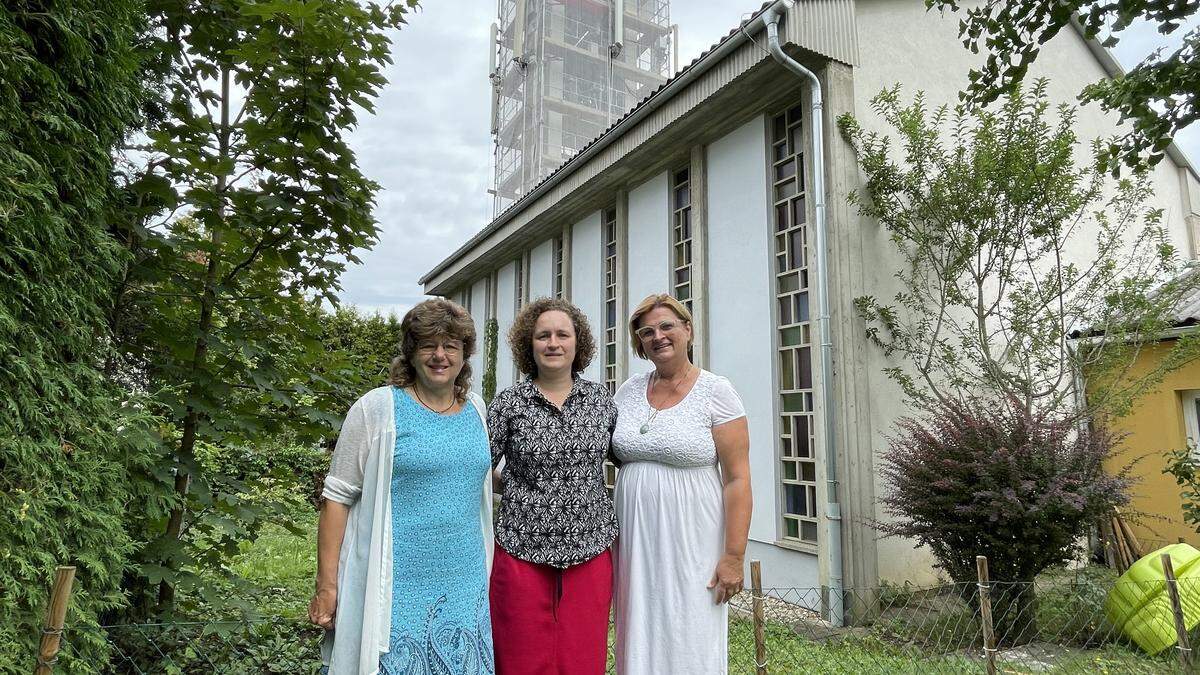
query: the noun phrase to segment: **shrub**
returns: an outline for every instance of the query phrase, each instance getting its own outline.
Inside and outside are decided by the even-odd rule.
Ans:
[[[1010,402],[978,401],[973,403],[947,402],[934,406],[926,419],[902,419],[884,457],[881,472],[887,488],[881,502],[892,520],[875,524],[887,536],[912,537],[932,551],[939,565],[956,583],[976,580],[976,555],[988,557],[991,578],[999,582],[992,591],[997,636],[1008,644],[1021,644],[1036,635],[1034,576],[1051,566],[1069,561],[1078,553],[1078,540],[1101,515],[1127,502],[1129,481],[1124,474],[1110,476],[1101,467],[1113,448],[1114,438],[1104,427],[1080,428],[1051,413],[1032,413]]]
[[[485,370],[482,380],[482,394],[486,403],[490,403],[496,392],[496,364],[498,337],[498,322],[495,318],[487,320],[484,339],[485,359]]]
[[[1195,448],[1189,444],[1187,448],[1171,450],[1166,453],[1167,464],[1163,473],[1171,475],[1180,489],[1181,505],[1185,521],[1200,533],[1200,463],[1195,454]]]

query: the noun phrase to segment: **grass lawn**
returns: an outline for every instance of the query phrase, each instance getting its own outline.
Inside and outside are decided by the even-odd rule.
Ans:
[[[783,623],[766,624],[767,666],[771,673],[985,673],[979,650],[941,650],[927,646],[932,642],[968,646],[977,630],[971,615],[946,614],[914,622],[904,614],[904,607],[917,604],[916,600],[889,598],[889,603],[897,612],[871,629],[819,640]],[[1049,671],[1092,674],[1115,673],[1164,673],[1177,669],[1170,657],[1149,658],[1118,640],[1084,646],[1056,647],[1054,636],[1094,629],[1096,607],[1111,576],[1110,570],[1084,571],[1096,591],[1089,596],[1087,584],[1081,587],[1077,572],[1048,573],[1044,588],[1040,580],[1039,624],[1045,627],[1045,641],[1014,660],[1000,659],[1000,672],[1017,673],[1046,672],[1037,662],[1053,663]],[[264,616],[294,618],[305,616],[315,577],[316,513],[305,515],[303,535],[295,535],[280,527],[268,526],[255,544],[246,547],[234,563],[235,571],[263,590],[250,599]],[[753,673],[755,669],[753,626],[748,620],[733,617],[729,629],[730,673]]]
[[[308,604],[313,594],[316,570],[316,541],[317,513],[311,512],[297,519],[306,533],[296,536],[281,526],[267,525],[254,545],[243,545],[243,552],[232,565],[235,572],[263,590],[253,596],[253,604],[266,616],[279,616],[287,618],[306,617]]]

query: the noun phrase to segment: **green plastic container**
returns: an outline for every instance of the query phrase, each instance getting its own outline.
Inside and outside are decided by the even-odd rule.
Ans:
[[[1178,642],[1174,620],[1160,556],[1165,553],[1170,555],[1180,597],[1186,627],[1190,630],[1200,623],[1200,551],[1187,544],[1174,544],[1162,548],[1139,559],[1119,579],[1108,595],[1105,605],[1106,619],[1149,654],[1154,655]]]

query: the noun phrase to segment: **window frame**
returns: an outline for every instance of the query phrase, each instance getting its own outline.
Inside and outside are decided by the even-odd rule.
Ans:
[[[1200,459],[1200,390],[1182,390],[1180,394],[1183,410],[1185,443],[1188,443],[1192,458]]]
[[[821,541],[820,531],[819,466],[820,461],[816,426],[820,423],[815,406],[816,392],[814,386],[815,330],[809,274],[811,262],[807,181],[806,118],[800,101],[794,105],[767,117],[766,135],[770,217],[771,274],[774,296],[773,311],[776,390],[776,420],[775,461],[779,538],[781,543],[802,548],[819,548]]]
[[[694,306],[694,226],[692,210],[692,186],[690,165],[685,165],[671,172],[669,197],[671,213],[670,223],[671,239],[669,267],[671,271],[669,282],[673,297],[678,300],[694,315],[695,311]],[[686,202],[682,204],[679,195],[681,190],[686,191]],[[686,273],[686,280],[681,282],[680,277],[681,273]],[[686,297],[681,293],[686,288]]]

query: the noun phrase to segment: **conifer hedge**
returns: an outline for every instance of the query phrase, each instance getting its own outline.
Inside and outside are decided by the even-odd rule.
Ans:
[[[16,0],[0,9],[0,640],[0,673],[30,672],[55,565],[73,564],[79,568],[68,623],[86,625],[122,603],[119,584],[139,543],[125,531],[123,514],[163,508],[157,483],[148,477],[155,445],[148,431],[153,425],[103,377],[106,310],[122,260],[121,246],[107,233],[114,203],[113,152],[137,116],[141,72],[133,44],[145,17],[137,0]],[[59,663],[60,672],[85,672],[102,660],[105,648],[92,630],[76,632]]]

